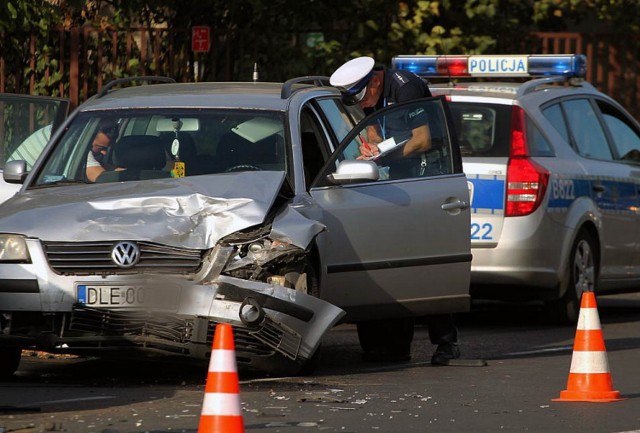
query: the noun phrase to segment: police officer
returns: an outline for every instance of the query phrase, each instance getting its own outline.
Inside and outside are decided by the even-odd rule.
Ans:
[[[344,64],[331,75],[331,84],[341,90],[347,104],[359,104],[367,114],[390,105],[431,96],[427,84],[413,73],[402,70],[386,70],[382,68],[374,68],[374,60],[370,57],[359,57]],[[426,105],[412,108],[409,112],[399,111],[384,117],[378,128],[367,128],[369,142],[359,148],[363,158],[370,158],[388,149],[378,146],[382,141],[393,136],[396,142],[407,142],[398,151],[393,153],[390,165],[391,171],[395,170],[397,178],[418,176],[417,170],[426,164],[426,156],[432,148],[431,131],[429,127],[429,114],[425,110]]]
[[[341,66],[330,76],[330,84],[341,91],[345,103],[352,105],[359,104],[367,114],[390,105],[432,96],[427,83],[410,71],[379,68],[375,67],[375,61],[369,56],[354,58]],[[379,146],[389,135],[393,136],[393,129],[410,131],[410,135],[404,145],[394,152],[396,165],[390,163],[390,178],[393,170],[405,170],[409,167],[416,167],[432,147],[431,134],[428,121],[428,113],[419,107],[401,118],[389,118],[388,124],[368,129],[369,142],[360,146],[361,155],[366,158],[372,157],[385,150]],[[447,365],[453,359],[459,358],[460,352],[457,342],[457,330],[451,314],[426,316],[431,343],[438,344],[430,362],[434,365]],[[369,345],[362,345],[365,352],[364,359],[373,361],[392,360],[404,360],[409,358],[410,346],[413,335],[413,320],[400,319],[396,325],[405,331],[409,325],[410,331],[404,333],[407,338],[393,341],[385,347],[379,343],[374,349]],[[388,321],[373,321],[359,325],[359,332],[364,327],[382,332],[390,327]]]

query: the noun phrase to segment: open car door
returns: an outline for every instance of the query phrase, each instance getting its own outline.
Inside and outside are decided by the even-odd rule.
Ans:
[[[30,170],[49,140],[51,133],[59,127],[68,114],[69,100],[58,98],[0,93],[0,174],[4,169],[6,162],[13,160],[25,160],[27,164],[27,169]],[[0,175],[0,203],[4,202],[19,190],[20,185],[6,183]]]
[[[346,310],[350,320],[378,319],[469,311],[470,253],[470,218],[468,185],[462,166],[460,152],[445,98],[427,98],[405,103],[392,105],[365,118],[345,138],[311,187],[310,194],[322,211],[327,230],[319,241],[328,243],[321,250],[326,252],[322,298]],[[428,127],[431,137],[431,149],[402,157],[403,147],[412,136],[412,131],[423,126]],[[359,146],[365,143],[375,143],[375,139],[384,141],[380,148],[384,155],[367,161],[360,155]]]

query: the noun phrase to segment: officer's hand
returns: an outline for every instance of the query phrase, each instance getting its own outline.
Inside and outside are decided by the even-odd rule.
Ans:
[[[370,159],[380,154],[380,152],[378,146],[374,144],[370,144],[364,143],[366,144],[360,144],[359,149],[361,156],[356,159]]]

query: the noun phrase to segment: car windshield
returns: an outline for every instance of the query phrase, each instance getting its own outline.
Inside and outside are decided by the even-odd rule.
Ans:
[[[239,171],[286,171],[286,153],[283,114],[279,112],[236,110],[189,110],[165,109],[161,110],[124,110],[96,111],[81,113],[73,119],[38,173],[34,186],[44,186],[83,182],[94,182],[98,183],[188,176]]]

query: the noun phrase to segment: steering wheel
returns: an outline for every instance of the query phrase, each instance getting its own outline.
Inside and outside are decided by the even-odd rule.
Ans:
[[[228,168],[223,172],[227,173],[241,171],[260,171],[263,170],[259,167],[254,165],[248,164],[240,164]]]

